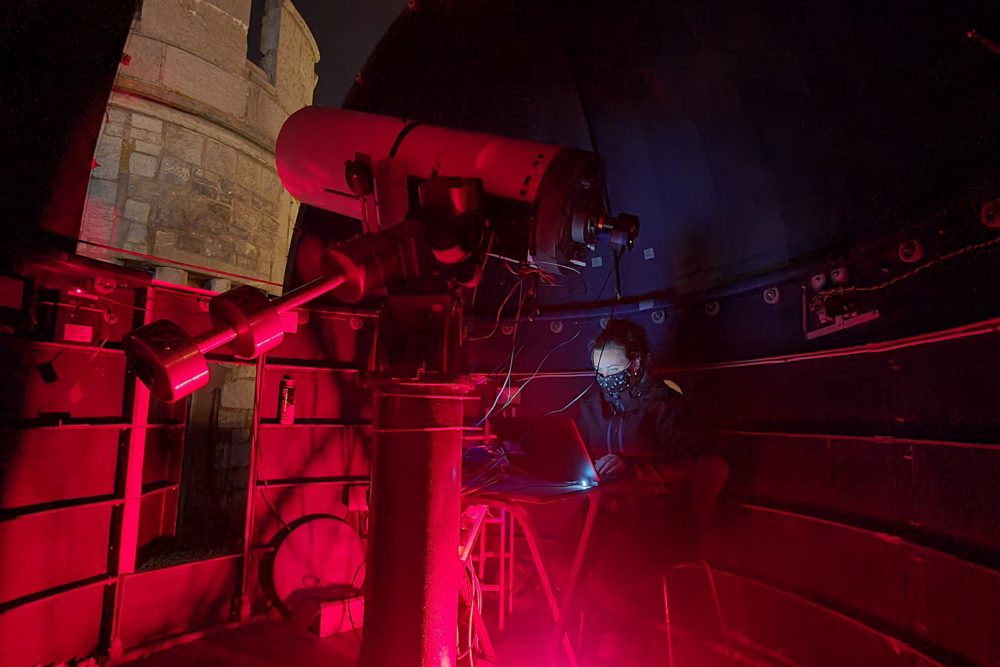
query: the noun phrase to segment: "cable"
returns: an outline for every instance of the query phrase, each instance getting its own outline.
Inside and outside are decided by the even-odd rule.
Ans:
[[[551,287],[558,287],[565,288],[576,294],[586,295],[588,289],[586,281],[582,273],[578,274],[582,283],[582,289],[574,287],[573,285],[558,282],[552,283],[543,283],[544,286]]]
[[[565,410],[572,406],[576,402],[581,398],[592,388],[588,385],[582,392],[563,407],[546,413],[542,416],[548,416]]]
[[[357,629],[353,616],[351,608],[351,601],[349,598],[346,603],[349,620],[351,623],[353,632],[358,640],[360,641],[361,637]],[[352,577],[351,584],[357,591],[361,589],[354,584],[361,568],[366,564],[366,559],[362,559],[355,572]],[[361,601],[362,607],[364,606],[363,596],[357,598]]]
[[[878,291],[910,277],[932,266],[970,251],[984,248],[1000,242],[1000,236],[987,241],[971,245],[941,256],[901,275],[879,284],[871,286],[845,286],[817,292],[814,296],[811,303],[815,308],[830,296],[843,293],[854,292],[871,292]]]
[[[534,379],[540,371],[546,360],[557,350],[561,347],[570,343],[579,337],[582,330],[578,330],[576,334],[571,338],[553,347],[543,358],[533,374],[521,384],[517,391],[508,398],[507,402],[500,408],[500,412],[503,412],[520,393],[524,387]]]
[[[514,328],[512,335],[512,348],[510,362],[508,372],[505,380],[498,393],[496,398],[490,408],[481,420],[474,426],[477,428],[483,424],[493,412],[504,390],[510,382],[516,346],[516,338],[521,310],[524,302],[523,295],[523,285],[522,287],[517,312],[515,317]],[[518,284],[523,284],[523,279]]]
[[[481,269],[484,276],[487,263],[490,256],[490,250],[495,238],[495,232],[491,230],[491,236],[486,251]],[[478,291],[479,284],[481,284],[481,280],[475,286],[469,308],[472,312]]]
[[[473,341],[484,340],[493,336],[496,332],[499,326],[499,322],[501,318],[503,310],[515,290],[518,286],[522,285],[525,278],[521,277],[511,288],[506,297],[498,309],[494,325],[490,333],[485,336],[477,337],[469,336],[466,340]],[[518,313],[520,310],[520,306],[519,304]]]
[[[480,378],[484,382],[492,376],[497,374],[506,362],[506,358],[498,363],[491,372],[478,374],[477,380],[477,384],[483,384],[479,382]],[[526,346],[526,343],[523,343],[516,349],[515,356],[520,354]]]
[[[456,662],[461,661],[468,656],[470,667],[474,667],[473,652],[475,647],[478,642],[478,632],[475,631],[474,619],[476,610],[482,613],[483,597],[482,589],[475,571],[471,559],[466,562],[465,572],[469,588],[469,616],[468,641],[466,650],[457,656]],[[479,539],[484,539],[481,535]]]
[[[582,275],[581,271],[575,267],[558,263],[533,260],[532,264],[543,265],[548,265],[570,270]],[[516,259],[493,253],[488,253],[490,256],[510,262],[520,263]]]

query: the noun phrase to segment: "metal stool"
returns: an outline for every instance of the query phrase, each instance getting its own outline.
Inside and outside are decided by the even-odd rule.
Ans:
[[[716,499],[728,476],[728,467],[724,459],[717,457],[702,457],[696,463],[693,478],[692,501],[693,509],[700,523],[704,527]],[[710,586],[720,628],[722,632],[729,657],[735,662],[735,658],[719,600],[712,570],[704,558],[696,559],[672,565],[669,569],[675,569],[694,566],[704,566]],[[667,641],[668,665],[674,667],[669,604],[666,577],[665,572],[662,577],[662,582]]]
[[[703,559],[696,562],[691,562],[674,565],[671,569],[676,569],[698,565],[704,566],[711,589],[719,624],[726,646],[729,657],[735,662],[735,658],[719,600],[712,570],[708,563]],[[665,619],[666,626],[668,667],[674,667],[669,604],[666,577],[666,573],[663,574],[662,581]]]

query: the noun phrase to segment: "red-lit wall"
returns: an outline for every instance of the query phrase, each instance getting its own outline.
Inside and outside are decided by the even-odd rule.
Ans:
[[[1000,412],[995,409],[1000,390],[1000,334],[986,333],[974,337],[913,346],[877,354],[865,353],[784,363],[662,371],[683,388],[703,453],[724,456],[731,474],[702,539],[703,554],[715,569],[724,617],[740,651],[766,663],[816,666],[867,665],[1000,665],[1000,493],[996,484],[1000,471]],[[682,567],[669,575],[676,599],[673,620],[716,652],[724,650],[703,569]],[[517,414],[540,414],[565,404],[590,380],[539,377],[524,390]],[[558,519],[546,517],[555,535]]]

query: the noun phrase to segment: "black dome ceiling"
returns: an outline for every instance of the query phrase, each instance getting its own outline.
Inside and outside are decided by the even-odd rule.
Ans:
[[[731,2],[713,0],[586,2],[425,2],[406,9],[380,42],[345,101],[344,107],[414,118],[443,125],[597,149],[606,163],[612,209],[639,214],[643,224],[639,245],[621,261],[624,290],[628,296],[716,287],[836,247],[844,248],[916,223],[991,175],[997,154],[1000,110],[1000,56],[966,34],[971,29],[1000,38],[1000,13],[994,4],[968,1],[908,2],[763,1]],[[555,289],[542,296],[550,302],[596,300],[610,264],[610,251],[604,247],[604,267],[586,269],[587,294]]]

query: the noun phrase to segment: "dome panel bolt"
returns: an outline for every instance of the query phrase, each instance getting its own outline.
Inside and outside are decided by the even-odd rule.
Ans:
[[[986,202],[982,205],[980,213],[981,221],[988,227],[994,228],[1000,226],[1000,197]]]
[[[906,263],[914,263],[919,261],[924,255],[924,251],[920,243],[914,239],[909,239],[900,244],[898,251],[898,255],[901,260]]]

